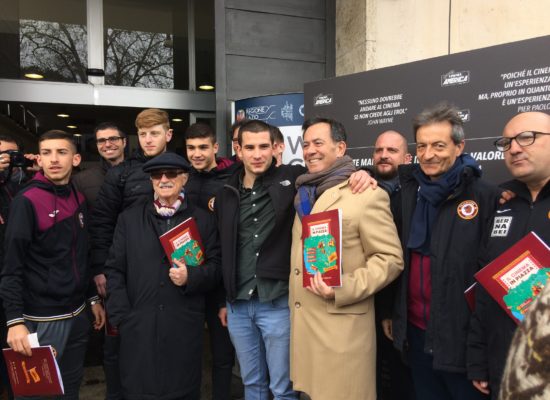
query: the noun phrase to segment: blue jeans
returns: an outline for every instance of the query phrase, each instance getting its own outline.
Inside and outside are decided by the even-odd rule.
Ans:
[[[289,377],[290,314],[288,306],[288,294],[269,302],[262,303],[256,298],[246,301],[239,300],[227,304],[228,314],[228,327],[231,339],[234,345],[241,370],[241,374],[245,390],[245,400],[268,400],[270,389],[275,400],[292,399],[298,399],[298,394],[292,390],[292,384]]]

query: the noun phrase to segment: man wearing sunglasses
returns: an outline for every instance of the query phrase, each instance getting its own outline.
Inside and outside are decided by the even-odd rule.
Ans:
[[[149,177],[154,192],[147,196],[147,200],[126,210],[120,215],[113,239],[113,243],[106,265],[108,280],[108,294],[107,305],[111,322],[119,327],[120,337],[120,373],[124,399],[177,399],[200,400],[201,367],[205,314],[205,293],[221,282],[220,265],[220,252],[215,215],[190,202],[183,189],[189,177],[190,165],[182,156],[166,152],[150,160],[143,165],[143,170]],[[189,218],[194,218],[204,251],[204,262],[196,265],[191,261],[172,259],[166,256],[158,237]]]
[[[516,115],[506,125],[500,138],[495,143],[496,148],[504,153],[505,164],[514,179],[500,186],[513,192],[517,195],[498,208],[485,234],[479,265],[483,267],[531,231],[535,232],[545,243],[550,244],[550,120],[550,115],[538,112],[529,112]],[[498,398],[499,388],[508,350],[517,325],[513,321],[479,284],[476,290],[476,304],[470,327],[468,342],[468,375],[477,389],[494,399]],[[512,398],[530,397],[519,394],[529,386],[529,379],[521,375],[519,369],[511,372],[512,378],[522,389]]]
[[[90,224],[91,248],[91,261],[98,293],[105,299],[108,294],[106,288],[106,279],[103,269],[111,246],[118,217],[121,212],[131,206],[148,198],[153,193],[149,175],[142,170],[143,165],[148,161],[165,152],[168,144],[172,137],[172,129],[170,129],[168,113],[159,109],[147,109],[140,112],[136,118],[135,124],[140,147],[132,156],[107,171],[105,178],[93,206]],[[107,392],[107,400],[121,399],[117,357],[118,351],[118,337],[110,337],[105,349],[104,366],[106,370]],[[104,150],[101,156],[112,160],[117,159],[114,147],[118,147],[119,152],[122,144],[113,133],[97,138],[99,147]],[[122,143],[127,144],[125,138]]]

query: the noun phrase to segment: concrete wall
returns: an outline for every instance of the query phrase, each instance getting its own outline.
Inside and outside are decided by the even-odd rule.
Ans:
[[[216,30],[216,85],[217,131],[221,149],[228,147],[223,136],[229,121],[229,107],[230,101],[256,96],[289,92],[302,92],[304,82],[312,81],[334,76],[334,0],[215,0]]]
[[[448,54],[481,48],[550,34],[550,1],[529,0],[336,0],[336,75],[342,75],[395,65]]]

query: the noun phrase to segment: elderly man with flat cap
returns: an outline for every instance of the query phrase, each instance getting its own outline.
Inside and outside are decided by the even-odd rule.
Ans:
[[[121,339],[119,358],[124,399],[200,399],[201,358],[204,321],[204,293],[214,287],[222,279],[219,270],[220,259],[215,218],[212,214],[194,206],[188,202],[183,189],[188,177],[190,166],[186,160],[174,153],[164,153],[143,164],[143,171],[149,174],[155,194],[147,201],[136,205],[120,214],[106,267],[107,276],[109,317],[112,324],[118,327]],[[204,248],[205,262],[199,266],[188,266],[177,260],[170,260],[166,257],[158,237],[190,217],[195,219]]]

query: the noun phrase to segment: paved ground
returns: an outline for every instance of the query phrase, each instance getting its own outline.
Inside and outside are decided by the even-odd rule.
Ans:
[[[105,397],[105,381],[102,367],[99,365],[100,361],[96,354],[100,351],[97,344],[97,340],[92,339],[92,341],[87,359],[88,366],[85,369],[85,373],[80,394],[80,400],[103,400]],[[201,400],[211,400],[211,393],[210,370],[212,362],[209,349],[208,333],[205,328],[203,367],[202,392]],[[244,399],[241,380],[237,375],[238,371],[234,368],[234,372],[232,391],[232,399]]]

